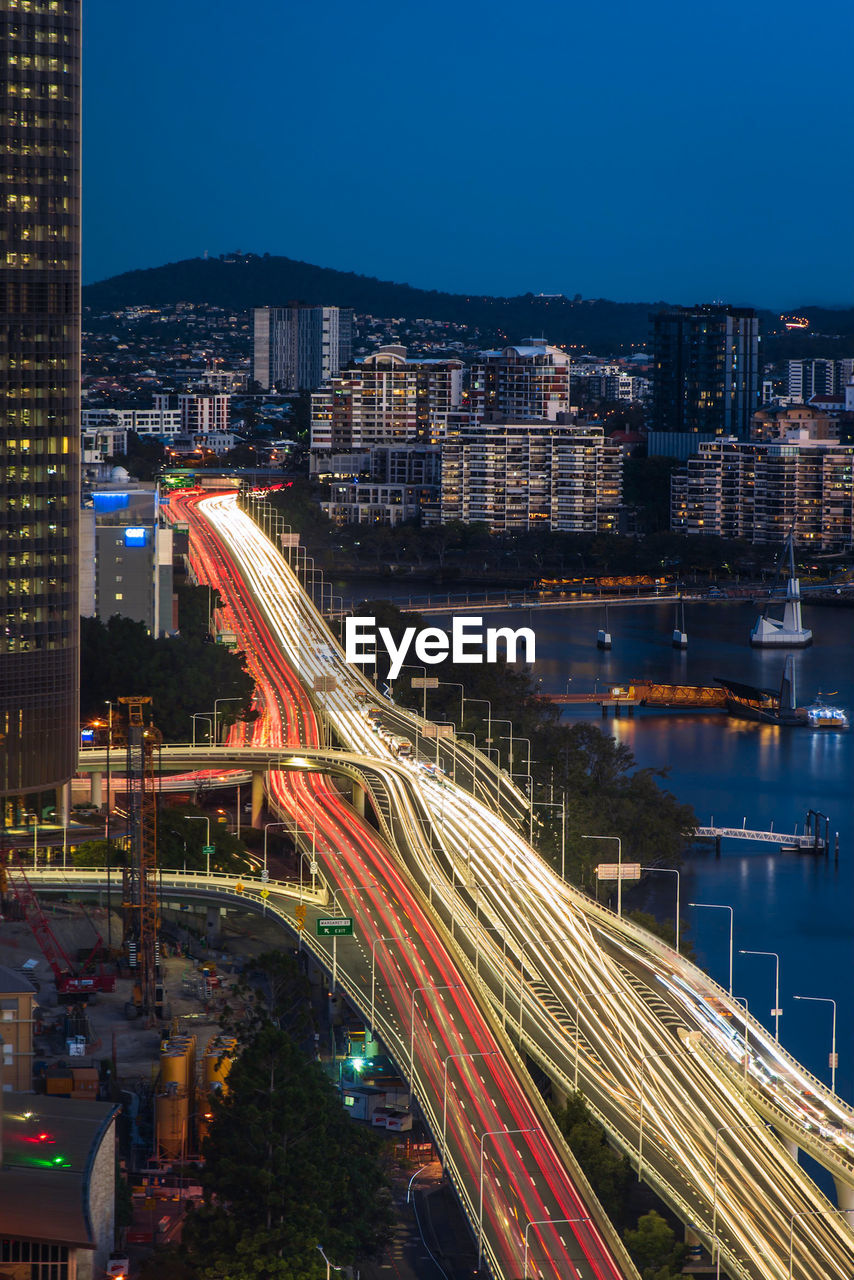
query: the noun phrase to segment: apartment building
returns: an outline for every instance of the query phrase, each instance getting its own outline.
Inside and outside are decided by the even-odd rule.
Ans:
[[[167,439],[180,434],[182,426],[182,416],[180,408],[157,407],[146,409],[128,408],[84,409],[81,413],[81,427],[84,434],[111,430],[122,431],[127,437],[127,432],[132,431],[139,435],[150,436]],[[156,399],[166,400],[167,396]]]
[[[787,361],[787,394],[793,401],[807,403],[815,396],[835,396],[844,395],[846,385],[854,376],[854,359],[813,358]]]
[[[393,446],[375,446],[362,455],[345,455],[341,460],[331,459],[332,475],[338,469],[339,478],[331,480],[330,499],[321,505],[328,516],[340,523],[378,523],[394,525],[421,517],[425,523],[438,523],[439,488],[441,476],[440,448],[436,445],[405,444]],[[355,477],[340,478],[340,472],[356,462],[360,470]]]
[[[564,350],[550,345],[543,339],[528,339],[522,344],[482,352],[471,368],[469,402],[471,410],[479,416],[488,413],[504,415],[508,420],[535,419],[556,422],[558,415],[570,412],[571,358]]]
[[[705,443],[671,479],[671,529],[681,533],[745,539],[755,543],[780,544],[793,528],[796,544],[830,552],[854,545],[854,445],[843,445],[833,439],[811,439],[806,430],[791,432],[787,439],[764,442],[745,442],[730,438]]]
[[[440,521],[485,522],[493,533],[518,532],[539,528],[571,532],[616,532],[622,491],[622,453],[619,445],[611,442],[598,424],[509,420],[501,415],[490,415],[478,424],[451,425],[441,445],[441,482]]]
[[[211,392],[197,392],[178,394],[155,394],[154,399],[154,409],[164,411],[177,411],[179,415],[179,429],[178,434],[186,436],[202,436],[229,431],[231,396],[227,394]]]
[[[328,476],[332,455],[358,454],[377,446],[438,443],[448,415],[461,409],[463,397],[463,364],[461,360],[409,359],[405,347],[387,346],[356,362],[312,395],[311,434],[311,469],[314,475]]]

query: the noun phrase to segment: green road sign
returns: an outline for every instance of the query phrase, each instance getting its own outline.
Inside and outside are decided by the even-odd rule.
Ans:
[[[205,856],[210,856],[214,855],[215,851],[215,845],[204,845],[202,851]]]
[[[353,917],[332,917],[334,918],[318,919],[316,925],[317,936],[344,936],[353,934]]]

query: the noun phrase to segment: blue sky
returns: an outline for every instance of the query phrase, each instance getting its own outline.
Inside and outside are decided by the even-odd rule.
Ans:
[[[482,293],[561,292],[626,300],[690,302],[717,298],[753,305],[850,304],[854,298],[854,167],[852,163],[854,7],[846,0],[819,0],[807,9],[791,0],[720,0],[714,5],[657,0],[641,4],[449,0],[311,4],[290,0],[145,0],[84,0],[84,279],[93,281],[126,269],[230,250],[265,251],[429,288]]]

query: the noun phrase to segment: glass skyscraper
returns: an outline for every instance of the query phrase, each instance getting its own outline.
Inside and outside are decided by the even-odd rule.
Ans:
[[[6,796],[37,792],[65,783],[74,771],[78,738],[78,585],[80,310],[80,74],[81,0],[0,0],[0,43],[4,73],[0,87],[0,144],[4,156],[0,176],[0,509],[0,794]]]

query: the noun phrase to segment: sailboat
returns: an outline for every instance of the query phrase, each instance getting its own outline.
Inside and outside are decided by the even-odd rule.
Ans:
[[[812,643],[812,631],[803,626],[799,582],[795,574],[793,543],[793,530],[790,530],[784,546],[774,583],[769,594],[769,599],[761,616],[756,620],[750,635],[750,644],[755,647],[777,648],[786,647],[805,647]],[[782,620],[768,617],[768,610],[773,601],[773,597],[779,575],[788,554],[788,572],[784,610]]]
[[[674,621],[674,629],[672,633],[672,645],[674,649],[685,650],[688,646],[688,638],[685,629],[684,606],[684,600],[680,599],[681,609],[681,625],[680,622],[680,609],[677,604],[676,615]]]
[[[606,604],[605,609],[605,624],[604,628],[600,628],[597,633],[597,647],[602,650],[610,650],[612,647],[612,640],[608,623],[608,607]]]

